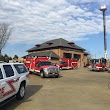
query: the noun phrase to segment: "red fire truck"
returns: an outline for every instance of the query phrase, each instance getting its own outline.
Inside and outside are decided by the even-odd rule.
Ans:
[[[61,59],[60,60],[56,65],[60,68],[59,69],[63,70],[61,69],[73,69],[78,68],[78,60],[66,58],[63,58]]]
[[[49,58],[45,57],[38,57],[36,58],[26,58],[26,66],[30,72],[34,72],[41,76],[42,78],[45,77],[59,77],[59,68],[58,67],[53,65],[49,60]]]
[[[103,71],[107,70],[106,61],[106,59],[102,58],[100,59],[92,59],[91,58],[90,63],[88,68],[93,71]]]
[[[108,59],[107,62],[107,69],[110,74],[110,59]]]

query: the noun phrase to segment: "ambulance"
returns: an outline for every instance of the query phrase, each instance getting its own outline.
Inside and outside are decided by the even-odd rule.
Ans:
[[[78,60],[75,59],[64,58],[60,59],[60,60],[56,65],[61,69],[59,70],[66,69],[77,69],[78,67]]]
[[[59,76],[59,68],[57,66],[53,65],[49,58],[47,57],[29,57],[27,58],[26,59],[26,66],[30,72],[38,74],[41,78],[48,77],[54,77],[58,78]]]

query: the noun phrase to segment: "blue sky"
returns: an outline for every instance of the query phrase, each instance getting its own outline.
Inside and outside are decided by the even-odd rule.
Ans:
[[[107,43],[107,49],[109,59],[110,57],[110,42],[109,44],[110,38],[110,5],[109,7],[110,0],[0,0],[0,22],[3,22],[10,23],[13,30],[12,34],[8,42],[2,51],[3,54],[7,53],[8,55],[13,57],[16,53],[19,57],[21,57],[27,54],[26,50],[32,48],[34,45],[45,42],[45,41],[58,38],[63,38],[67,40],[75,43],[80,46],[84,48],[89,52],[91,53],[92,57],[103,57],[104,46],[103,39],[103,28],[102,13],[99,9],[101,5],[105,5],[107,6],[106,17],[106,21]]]

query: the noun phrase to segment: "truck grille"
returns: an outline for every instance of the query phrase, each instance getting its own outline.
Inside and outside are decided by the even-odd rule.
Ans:
[[[56,68],[50,68],[48,69],[49,73],[57,73],[58,71],[58,69]]]

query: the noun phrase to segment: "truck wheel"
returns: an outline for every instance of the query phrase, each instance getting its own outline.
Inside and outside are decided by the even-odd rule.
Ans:
[[[33,74],[33,72],[31,71],[28,72],[31,74]]]
[[[55,78],[59,78],[59,75],[58,75],[56,76],[55,77]]]
[[[16,95],[16,98],[19,100],[23,99],[25,95],[25,85],[23,84],[21,84],[18,92]]]
[[[104,72],[105,71],[105,67],[102,67],[102,71]]]
[[[44,72],[42,70],[40,73],[40,77],[43,78],[45,77]]]
[[[77,69],[74,67],[72,67],[72,69]]]

